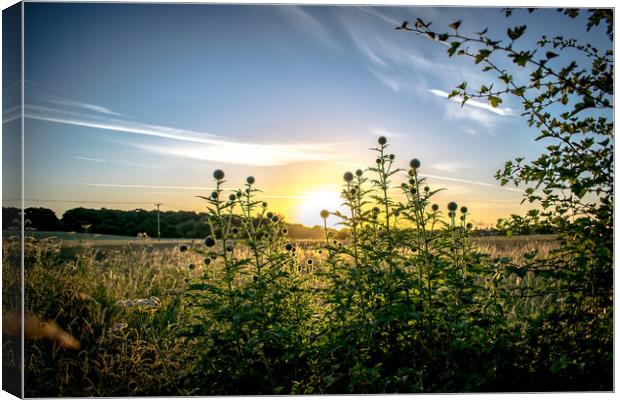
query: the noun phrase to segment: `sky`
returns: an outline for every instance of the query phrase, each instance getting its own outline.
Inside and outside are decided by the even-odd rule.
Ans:
[[[397,165],[406,168],[411,157],[422,162],[420,171],[431,188],[446,188],[435,199],[442,208],[451,200],[468,207],[475,225],[492,225],[499,218],[528,209],[520,205],[524,188],[500,187],[493,175],[506,161],[519,156],[531,160],[544,151],[545,143],[535,142],[536,130],[528,126],[515,99],[507,98],[496,110],[483,102],[471,101],[462,107],[445,96],[464,80],[473,88],[493,81],[479,66],[459,57],[449,58],[443,45],[393,27],[417,17],[433,21],[433,27],[444,27],[456,20],[463,20],[460,30],[465,34],[488,28],[491,35],[504,37],[506,28],[526,23],[529,29],[519,43],[529,49],[541,35],[563,34],[605,46],[601,29],[586,33],[582,26],[550,9],[531,14],[519,12],[509,20],[496,8],[304,6],[173,4],[91,4],[25,3],[25,205],[53,208],[59,215],[73,207],[132,209],[154,209],[154,203],[163,203],[162,210],[205,210],[205,202],[195,196],[209,194],[213,186],[212,170],[225,170],[228,189],[241,188],[247,176],[252,175],[270,207],[290,221],[311,225],[320,224],[319,210],[339,208],[338,194],[344,172],[375,163],[372,150],[379,136],[386,136]],[[17,123],[19,115],[11,113],[11,99],[18,99],[20,85],[5,81],[3,126]],[[509,66],[516,78],[527,79],[528,69]],[[396,187],[405,176],[395,179]]]

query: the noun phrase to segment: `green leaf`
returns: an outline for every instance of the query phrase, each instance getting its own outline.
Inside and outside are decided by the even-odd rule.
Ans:
[[[461,24],[461,22],[463,21],[459,20],[457,21],[456,21],[450,24],[449,27],[452,29],[457,30]]]
[[[513,29],[509,28],[507,31],[507,33],[510,39],[514,41],[515,40],[522,36],[526,29],[525,25],[521,26],[518,26]]]
[[[487,49],[481,49],[477,55],[475,57],[475,63],[477,64],[479,63],[488,57],[491,53],[491,51]]]
[[[457,50],[461,44],[461,42],[451,42],[450,47],[448,50],[448,53],[450,57],[454,55],[454,54]]]
[[[549,51],[546,54],[547,59],[551,59],[556,57],[559,55],[553,52]]]
[[[488,99],[491,106],[495,108],[499,106],[502,102],[502,99],[498,97],[494,96],[489,96]]]

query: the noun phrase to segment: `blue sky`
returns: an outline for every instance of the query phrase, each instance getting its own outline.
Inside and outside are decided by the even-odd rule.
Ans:
[[[544,150],[544,143],[534,143],[536,133],[519,115],[519,104],[508,97],[498,110],[474,101],[463,107],[444,96],[465,79],[472,86],[488,83],[490,78],[468,60],[448,57],[443,46],[410,33],[393,30],[398,23],[420,17],[441,28],[460,18],[465,33],[488,27],[491,35],[502,36],[506,27],[526,23],[529,27],[522,46],[529,48],[540,35],[566,34],[604,45],[604,36],[599,29],[585,35],[578,24],[550,9],[531,14],[523,12],[507,20],[498,8],[347,7],[109,4],[61,4],[27,3],[25,17],[26,189],[27,205],[47,206],[60,213],[75,206],[152,209],[155,202],[164,202],[164,209],[202,209],[204,205],[194,196],[207,193],[212,184],[211,172],[218,167],[226,171],[230,188],[240,187],[247,175],[255,176],[266,200],[291,221],[319,224],[318,209],[338,207],[337,193],[343,171],[373,163],[371,148],[380,134],[386,136],[403,168],[413,156],[420,159],[431,186],[448,188],[436,200],[441,204],[452,200],[468,205],[477,223],[492,223],[499,217],[522,211],[520,190],[498,187],[492,175],[505,161],[520,155],[531,159]],[[526,68],[512,71],[516,77],[527,78]]]

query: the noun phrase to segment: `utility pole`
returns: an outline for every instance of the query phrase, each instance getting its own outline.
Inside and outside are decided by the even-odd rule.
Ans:
[[[160,206],[164,205],[162,204],[164,203],[155,203],[155,205],[157,208],[157,230],[158,242],[160,239],[161,234],[160,231]]]

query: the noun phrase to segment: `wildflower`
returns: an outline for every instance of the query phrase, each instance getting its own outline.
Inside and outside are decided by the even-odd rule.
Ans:
[[[419,168],[420,168],[421,164],[419,160],[414,158],[410,162],[410,167],[415,170]]]
[[[236,193],[236,197],[239,198],[243,197],[242,196],[242,193],[239,189]]]
[[[232,202],[234,202],[237,198],[235,194],[230,194],[229,196],[229,200]]]
[[[184,252],[188,250],[188,246],[184,244],[183,244],[179,246],[179,250],[182,252]]]
[[[416,182],[416,180],[412,178],[410,179],[408,180],[410,181],[408,181],[410,185],[414,185]]]
[[[223,171],[219,169],[218,169],[213,172],[213,176],[216,180],[220,180],[224,179],[225,175]]]
[[[250,185],[254,184],[255,182],[255,178],[253,176],[249,176],[246,178],[246,182]]]
[[[467,207],[464,206],[460,208],[461,213],[466,214],[468,210]]]
[[[395,159],[395,155],[393,154],[389,154],[389,158],[390,160],[394,160]]]
[[[356,176],[361,177],[363,173],[364,172],[360,169],[357,169],[355,172]]]
[[[195,264],[190,264],[188,268],[189,268],[190,271],[195,269],[196,265],[195,267]]]
[[[274,223],[278,222],[279,219],[278,216],[274,215],[271,219],[273,223],[274,221]]]
[[[467,223],[466,228],[468,229],[472,229],[473,227],[472,223]]]
[[[431,189],[427,186],[425,186],[424,189],[425,192],[429,192],[430,190]]]
[[[351,188],[350,193],[353,195],[355,195],[357,191],[356,190],[355,188]]]
[[[238,231],[239,233],[238,227],[237,229],[236,227],[232,229],[233,236],[234,235],[238,234]]]
[[[289,252],[293,250],[293,245],[291,243],[287,243],[285,246],[286,251],[290,251]]]
[[[205,265],[209,265],[211,263],[211,259],[208,257],[206,257],[203,261],[203,262]]]
[[[377,158],[376,160],[376,164],[381,164],[383,162],[381,158]]]
[[[209,236],[205,239],[204,244],[208,247],[213,247],[216,243],[215,239],[214,238]]]
[[[281,232],[283,233],[281,234],[287,234],[288,232],[289,231],[285,228],[283,228]]]
[[[213,199],[217,199],[219,196],[218,192],[217,191],[213,191],[211,194],[211,198]]]
[[[344,175],[343,177],[345,181],[345,182],[349,182],[353,180],[353,174],[351,172],[347,171]]]
[[[233,251],[233,247],[229,245],[229,246],[226,247],[226,251],[228,252],[232,252]]]
[[[266,215],[268,219],[270,219],[274,216],[273,211],[272,213],[271,211],[266,214]]]
[[[411,194],[416,194],[417,191],[415,187],[411,187],[409,190]]]
[[[456,211],[458,207],[457,203],[453,202],[450,202],[447,207],[449,211]]]
[[[261,204],[263,208],[266,208],[268,206],[267,202],[262,202],[262,204]]]
[[[313,260],[312,259],[308,259],[307,262],[308,265],[312,265],[313,264]]]
[[[326,219],[329,217],[329,211],[328,211],[324,209],[322,210],[321,210],[320,214],[321,218]]]
[[[378,139],[378,143],[381,145],[385,145],[387,142],[387,141],[386,137],[382,136],[381,135]]]
[[[438,211],[439,207],[437,204],[433,204],[432,207],[431,207],[434,212]]]

